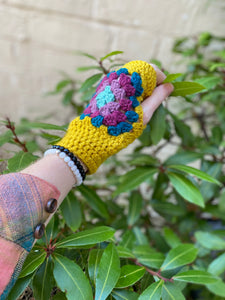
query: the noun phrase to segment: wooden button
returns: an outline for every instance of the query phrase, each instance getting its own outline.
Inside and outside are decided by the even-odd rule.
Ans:
[[[55,211],[57,208],[57,200],[53,198],[52,198],[50,199],[49,199],[47,203],[45,208],[46,212],[51,213],[55,212]]]
[[[43,224],[38,224],[35,229],[34,233],[34,237],[37,239],[43,238],[42,237],[44,234],[45,229],[45,225]]]

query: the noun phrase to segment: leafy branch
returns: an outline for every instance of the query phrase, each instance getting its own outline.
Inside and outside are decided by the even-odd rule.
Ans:
[[[28,150],[26,146],[26,143],[21,141],[17,135],[15,129],[16,131],[15,125],[11,122],[9,118],[7,116],[6,121],[7,122],[5,126],[12,132],[13,136],[13,141],[23,150],[21,151],[28,152]]]

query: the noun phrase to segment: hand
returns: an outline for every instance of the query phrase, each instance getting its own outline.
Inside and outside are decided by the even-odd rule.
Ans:
[[[101,80],[89,104],[85,109],[82,115],[73,120],[70,124],[66,134],[54,147],[63,151],[70,152],[80,159],[87,168],[89,174],[95,173],[99,166],[110,156],[118,152],[122,149],[126,147],[142,134],[146,124],[150,119],[154,111],[167,96],[171,93],[173,88],[171,84],[161,84],[166,76],[156,67],[142,61],[133,61],[126,64],[118,70],[111,72]]]
[[[152,64],[151,64],[155,70],[157,75],[157,86],[154,90],[151,96],[147,97],[142,103],[141,105],[143,110],[143,122],[145,126],[148,122],[149,122],[155,111],[158,107],[172,92],[174,88],[172,84],[168,83],[163,84],[161,83],[165,80],[166,76],[156,65]]]

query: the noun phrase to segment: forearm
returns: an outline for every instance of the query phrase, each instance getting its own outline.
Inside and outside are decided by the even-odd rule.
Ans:
[[[60,196],[58,200],[58,207],[76,182],[76,179],[74,175],[70,169],[64,161],[56,154],[52,154],[42,158],[22,171],[20,172],[23,173],[28,174],[39,177],[40,178],[50,183],[55,186],[56,186],[60,193]]]

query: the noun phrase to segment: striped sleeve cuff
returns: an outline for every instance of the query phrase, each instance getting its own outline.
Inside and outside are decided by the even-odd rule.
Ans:
[[[37,177],[28,174],[16,173],[4,175],[0,175],[0,296],[0,300],[6,299],[7,294],[15,282],[20,272],[23,263],[28,253],[31,249],[35,240],[34,236],[34,232],[37,225],[45,222],[49,215],[46,211],[46,206],[49,199],[54,199],[58,200],[60,193],[55,186]]]

